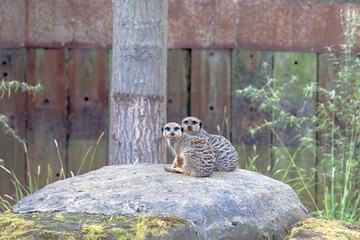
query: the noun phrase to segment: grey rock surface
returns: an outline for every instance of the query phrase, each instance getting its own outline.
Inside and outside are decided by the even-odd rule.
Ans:
[[[216,172],[206,178],[197,178],[163,171],[164,165],[138,164],[140,165],[130,165],[108,166],[83,175],[56,182],[47,186],[22,200],[14,206],[14,212],[20,213],[37,212],[50,212],[57,211],[69,213],[87,213],[113,215],[153,215],[178,216],[193,222],[201,239],[265,239],[273,237],[277,239],[283,239],[291,226],[300,220],[308,217],[307,211],[293,190],[288,185],[254,172],[238,169],[233,172]]]

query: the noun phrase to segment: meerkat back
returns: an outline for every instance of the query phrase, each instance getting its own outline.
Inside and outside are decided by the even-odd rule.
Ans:
[[[227,172],[235,170],[238,164],[238,153],[230,142],[223,136],[217,135],[208,134],[203,128],[202,122],[198,118],[194,117],[188,117],[183,119],[182,124],[183,129],[189,134],[195,136],[199,136],[206,139],[210,144],[215,155],[215,161],[214,166],[216,171],[227,171]]]
[[[218,135],[211,135],[208,139],[209,142],[214,152],[216,161],[215,160],[214,166],[216,171],[225,171],[227,172],[235,170],[238,165],[238,154],[234,147],[233,146],[225,137]]]
[[[184,167],[189,174],[189,175],[197,177],[205,177],[210,176],[214,169],[215,156],[210,145],[208,141],[200,137],[187,135],[187,139],[188,145],[184,149],[183,154],[186,160]]]

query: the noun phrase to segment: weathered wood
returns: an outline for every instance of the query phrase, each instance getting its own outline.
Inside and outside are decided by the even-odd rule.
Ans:
[[[91,163],[91,169],[95,169],[107,165],[107,141],[108,137],[107,130],[107,94],[106,89],[107,65],[107,50],[89,50],[71,49],[69,53],[69,109],[68,113],[69,127],[69,132],[67,153],[68,171],[75,174],[89,171]],[[100,144],[97,148],[95,158],[92,159],[93,152],[95,149],[96,143],[102,132],[105,132]],[[84,160],[86,153],[91,146],[92,148],[90,152]]]
[[[339,13],[340,9],[355,8],[359,9],[358,0],[336,0],[335,2],[321,1],[262,0],[260,5],[259,1],[201,0],[193,1],[185,0],[169,1],[169,48],[231,48],[294,51],[317,52],[325,52],[325,46],[336,46],[342,42],[341,35],[343,31],[341,25]],[[60,47],[64,46],[75,47],[86,47],[90,46],[103,47],[109,47],[112,43],[112,15],[111,0],[77,0],[59,1],[37,0],[3,0],[0,9],[0,16],[5,16],[2,20],[4,30],[0,37],[0,46],[22,46],[26,38],[26,46],[37,47]]]
[[[65,172],[66,168],[66,155],[67,133],[67,120],[66,111],[67,107],[66,82],[66,70],[65,66],[66,62],[65,53],[65,49],[28,49],[27,54],[27,82],[33,85],[40,82],[44,87],[44,90],[33,100],[33,95],[27,95],[27,138],[29,154],[30,170],[33,176],[37,176],[38,166],[41,166],[41,176],[39,180],[39,187],[45,186],[48,167],[52,168],[52,181],[59,179],[61,172],[61,165],[54,139],[58,141],[60,155]]]
[[[168,50],[167,71],[167,122],[179,122],[185,117],[189,115],[190,109],[190,95],[188,91],[190,90],[190,65],[191,61],[190,57],[190,50],[173,49],[175,50]],[[167,163],[172,163],[174,158],[173,151],[167,146]]]
[[[2,0],[0,6],[0,20],[1,24],[0,45],[2,47],[9,47],[7,46],[16,47],[24,47],[26,36],[25,38],[26,20],[26,4],[24,0]]]
[[[319,66],[319,75],[318,77],[319,87],[329,90],[333,89],[333,81],[336,77],[338,67],[333,60],[332,62],[331,59],[328,54],[320,54],[318,58]],[[323,94],[319,94],[318,98],[318,102],[320,103],[324,103],[326,102],[326,98]]]
[[[211,134],[219,134],[218,127],[219,126],[221,134],[227,137],[228,129],[231,123],[230,122],[230,76],[231,52],[228,50],[192,50],[191,69],[191,92],[190,99],[191,103],[190,108],[190,115],[195,116],[202,120],[204,128]],[[227,121],[228,119],[229,125],[222,123]],[[227,110],[224,116],[225,107]]]
[[[309,117],[314,115],[315,111],[315,97],[313,94],[313,98],[305,98],[303,91],[306,86],[312,83],[317,83],[317,59],[316,54],[310,53],[299,53],[277,52],[274,55],[274,77],[275,81],[273,87],[281,90],[282,98],[280,103],[283,109],[295,117]],[[295,147],[299,146],[299,139],[294,138],[297,134],[294,128],[289,127],[284,129],[284,126],[274,128],[285,145]],[[288,84],[294,76],[298,79],[298,80]],[[279,146],[279,142],[274,138],[274,145]],[[312,126],[304,126],[304,130],[308,127]]]
[[[73,41],[69,44],[82,47],[88,47],[90,46],[100,48],[105,48],[111,47],[112,43],[113,21],[113,16],[112,11],[111,0],[79,0],[69,0],[71,7],[71,17],[73,29]]]
[[[133,163],[137,162],[162,163],[166,162],[165,142],[162,136],[161,129],[166,120],[166,76],[167,54],[167,16],[168,2],[160,0],[145,2],[138,0],[117,1],[113,0],[114,25],[113,29],[112,76],[109,100],[110,104],[109,147],[109,164]]]
[[[168,50],[167,71],[167,122],[180,122],[184,117],[188,116],[190,108],[190,97],[188,92],[190,88],[190,50],[182,50]]]
[[[239,153],[239,162],[242,167],[246,167],[250,159],[258,154],[259,156],[254,163],[257,169],[262,173],[266,173],[269,166],[271,166],[271,134],[270,129],[266,129],[262,132],[252,137],[249,131],[250,127],[254,128],[263,124],[264,124],[264,120],[271,120],[271,112],[259,112],[258,108],[261,102],[255,103],[251,103],[250,100],[242,96],[236,96],[235,91],[251,86],[259,89],[264,87],[268,80],[268,78],[272,78],[272,53],[270,52],[243,50],[232,50],[232,80],[231,84],[232,88],[231,127],[232,141]],[[253,146],[256,145],[256,152]]]
[[[274,55],[274,79],[276,79],[273,86],[275,90],[279,90],[283,93],[280,97],[280,102],[281,106],[285,111],[298,118],[303,117],[310,117],[315,114],[316,98],[314,94],[312,98],[304,98],[303,91],[306,85],[317,82],[317,58],[315,53],[275,52]],[[314,184],[315,174],[310,170],[316,166],[316,160],[314,154],[309,151],[299,151],[294,160],[298,168],[303,170],[302,174],[309,184]],[[299,148],[299,139],[296,137],[298,133],[293,126],[278,126],[274,129],[292,156]],[[290,159],[285,152],[278,139],[273,135],[273,144],[281,157],[279,164],[274,168],[281,169],[285,169],[290,167],[291,171],[285,179],[292,179],[299,178],[298,174],[292,166]],[[316,133],[308,131],[314,127],[309,124],[303,124],[301,128],[304,134],[311,134],[314,139]],[[307,193],[303,191],[300,196],[307,207],[311,207],[310,199]],[[303,187],[301,181],[296,179],[296,183],[292,182],[291,185],[298,185],[298,188]],[[298,80],[288,85],[294,75]],[[315,197],[315,188],[311,186],[310,191]],[[278,117],[273,114],[275,120]]]
[[[328,54],[320,54],[318,58],[319,67],[318,80],[319,87],[331,91],[333,88],[334,79],[336,79],[338,70],[339,70],[339,66],[332,61]],[[318,183],[316,186],[316,193],[317,203],[320,209],[324,209],[324,202],[325,185],[329,186],[331,184],[328,182],[324,182],[325,179],[317,178]],[[324,147],[326,143],[331,146],[331,142],[325,142],[330,139],[325,140],[327,139],[323,137],[324,131],[319,131],[317,135],[318,137],[318,143],[320,147]],[[325,104],[327,101],[326,97],[323,94],[319,93],[318,98],[318,104]],[[323,170],[320,166],[320,162],[323,158],[322,153],[318,150],[318,157],[317,161],[318,169]]]
[[[336,46],[342,42],[341,36],[342,30],[340,19],[340,9],[355,8],[359,9],[359,4],[319,2],[311,1],[273,0],[253,1],[229,1],[217,0],[213,1],[204,0],[200,1],[169,1],[169,47],[174,48],[231,48],[293,51],[316,52],[325,52],[325,46]]]
[[[67,43],[71,43],[73,41],[74,33],[73,22],[75,18],[73,11],[71,1],[55,1],[33,0],[26,0],[26,46],[31,47],[64,47]]]
[[[5,166],[8,170],[13,171],[21,183],[25,183],[25,175],[26,164],[25,153],[23,144],[19,142],[10,135],[5,133],[2,124],[0,124],[0,159],[4,159]],[[8,96],[6,91],[4,98],[0,99],[0,114],[5,114],[8,118],[8,125],[15,130],[16,134],[25,140],[25,95],[20,90],[16,93],[12,92],[10,99]],[[25,58],[26,54],[25,49],[0,49],[0,79],[7,81],[17,80],[24,83],[25,69]],[[12,183],[12,177],[2,169],[0,169],[0,195],[7,194],[11,196],[15,195],[15,188]]]

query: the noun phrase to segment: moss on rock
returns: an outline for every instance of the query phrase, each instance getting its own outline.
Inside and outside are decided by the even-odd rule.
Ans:
[[[167,234],[169,229],[176,227],[185,227],[185,220],[181,218],[177,217],[155,216],[157,215],[139,217],[119,216],[92,215],[88,214],[71,214],[49,213],[16,214],[9,211],[3,214],[0,218],[0,240],[7,239],[60,239],[62,240],[83,239],[144,239],[155,238],[162,235]]]
[[[346,222],[335,220],[326,220],[322,219],[308,218],[301,221],[294,225],[289,235],[284,240],[295,240],[300,239],[304,240],[308,239],[341,240],[349,240],[347,239],[356,240],[360,240],[360,226],[356,226]]]

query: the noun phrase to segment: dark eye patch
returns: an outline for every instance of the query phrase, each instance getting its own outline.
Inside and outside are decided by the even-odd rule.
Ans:
[[[170,131],[170,128],[168,127],[165,128],[166,131]]]
[[[192,121],[192,124],[195,125],[198,123],[196,121]]]
[[[175,127],[174,130],[177,131],[181,128],[178,127]]]
[[[183,122],[185,125],[189,123],[188,122],[187,120]]]

